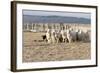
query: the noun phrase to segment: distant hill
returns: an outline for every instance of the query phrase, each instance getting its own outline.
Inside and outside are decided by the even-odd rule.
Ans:
[[[86,18],[83,18],[71,17],[57,16],[37,16],[27,15],[23,15],[23,22],[26,23],[72,23],[85,24],[90,24],[91,22],[91,20]]]

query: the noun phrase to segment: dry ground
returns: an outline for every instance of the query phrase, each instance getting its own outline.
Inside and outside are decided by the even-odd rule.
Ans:
[[[33,62],[48,61],[54,61],[69,60],[77,60],[82,59],[80,60],[85,59],[89,59],[92,57],[90,56],[91,52],[90,43],[81,42],[67,43],[63,43],[49,44],[46,42],[40,41],[38,40],[42,40],[41,34],[42,35],[46,33],[41,33],[37,32],[39,33],[29,32],[23,32],[23,38],[24,36],[23,43],[24,41],[23,52],[23,62]]]

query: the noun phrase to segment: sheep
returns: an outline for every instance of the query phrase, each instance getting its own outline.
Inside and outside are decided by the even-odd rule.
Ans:
[[[72,41],[76,41],[77,39],[77,35],[76,31],[72,30],[71,32],[70,30],[70,33],[72,37]]]
[[[51,29],[53,30],[49,29],[47,30],[46,35],[43,35],[42,37],[44,42],[45,39],[48,43],[53,43],[66,42],[68,41],[69,43],[79,41],[84,41],[82,42],[89,41],[87,42],[91,41],[91,31],[89,30],[84,31],[80,29],[74,29],[70,28],[66,30],[59,30]]]
[[[51,43],[51,30],[49,28],[46,33],[47,42],[50,43]]]
[[[68,30],[67,30],[66,34],[67,32],[67,38],[69,43],[73,42],[72,41],[72,36],[70,32],[72,31]]]
[[[79,41],[83,41],[83,42],[87,41],[88,37],[88,33],[84,31],[80,30],[78,32],[78,39]]]
[[[91,33],[88,29],[85,33],[85,36],[84,41],[86,42],[90,42],[91,40]]]
[[[79,29],[77,29],[75,30],[76,34],[76,41],[79,41],[78,36]]]
[[[78,38],[78,31],[75,30],[71,28],[66,30],[67,35],[67,39],[69,43],[74,42],[76,42]]]
[[[52,29],[51,33],[51,37],[52,43],[56,43],[56,39],[55,35],[56,33],[54,29]]]
[[[56,39],[56,43],[62,42],[62,38],[63,39],[61,34],[60,31],[61,30],[57,30],[55,35]]]
[[[67,42],[67,35],[66,31],[62,30],[61,31],[62,38],[63,40],[61,41],[66,42]]]
[[[91,40],[91,31],[89,30],[87,30],[88,38],[89,43]]]

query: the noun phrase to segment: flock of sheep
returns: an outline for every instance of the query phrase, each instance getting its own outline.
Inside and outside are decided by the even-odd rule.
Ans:
[[[49,43],[57,43],[66,42],[64,43],[69,42],[69,43],[74,42],[81,41],[86,42],[90,42],[91,40],[91,31],[89,30],[84,31],[80,29],[76,29],[70,28],[66,30],[59,30],[51,29],[47,29],[47,30],[44,36],[43,35],[43,40],[45,40]]]

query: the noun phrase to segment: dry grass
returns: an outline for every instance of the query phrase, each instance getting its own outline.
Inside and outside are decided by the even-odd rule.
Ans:
[[[46,33],[39,33],[27,32],[23,32],[23,36],[24,38],[23,43],[24,41],[23,52],[23,62],[34,62],[49,61],[54,61],[69,60],[80,60],[78,59],[82,60],[85,59],[89,59],[92,57],[90,56],[91,52],[90,52],[91,50],[90,43],[79,42],[69,43],[63,43],[49,44],[45,42],[41,41],[43,42],[36,41],[38,40],[42,40],[41,34],[42,35]]]

